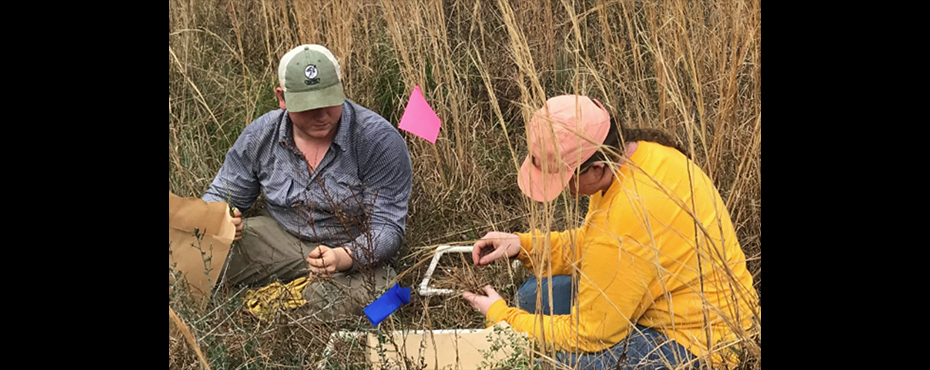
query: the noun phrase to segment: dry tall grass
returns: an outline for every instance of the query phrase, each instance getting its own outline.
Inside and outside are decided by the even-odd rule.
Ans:
[[[525,155],[524,122],[549,96],[573,92],[597,98],[630,127],[664,128],[686,144],[695,159],[716,183],[730,211],[761,297],[761,2],[757,0],[650,1],[408,0],[169,0],[169,190],[183,196],[202,196],[239,132],[258,115],[278,107],[273,92],[278,57],[295,45],[308,42],[327,45],[342,62],[347,96],[397,124],[410,91],[418,84],[444,124],[436,145],[404,133],[413,160],[414,184],[407,227],[405,256],[418,247],[477,238],[491,230],[557,229],[577,224],[584,213],[584,200],[566,199],[550,204],[531,203],[516,187],[516,169]],[[223,304],[205,312],[175,307],[190,325],[213,368],[304,366],[318,359],[326,331],[296,317],[277,327],[252,327],[249,318]],[[424,300],[403,310],[412,329],[474,324],[465,304]],[[182,338],[171,337],[169,348],[169,368],[197,368],[199,359]],[[761,338],[746,341],[747,367],[761,367]],[[417,258],[407,258],[404,267],[411,267]]]

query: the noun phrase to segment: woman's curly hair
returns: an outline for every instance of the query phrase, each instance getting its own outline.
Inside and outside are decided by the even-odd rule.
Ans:
[[[627,142],[646,141],[655,143],[676,149],[690,159],[690,155],[683,145],[666,132],[657,129],[641,128],[632,129],[622,124],[617,124],[612,116],[610,119],[610,128],[603,144],[618,155],[622,155]],[[579,169],[585,169],[593,164],[597,162],[602,162],[608,159],[605,151],[597,151],[592,156],[579,166]],[[619,158],[608,158],[614,162]]]

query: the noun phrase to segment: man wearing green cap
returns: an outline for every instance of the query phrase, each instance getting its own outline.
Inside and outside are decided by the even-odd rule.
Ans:
[[[410,157],[404,140],[396,129],[381,116],[345,97],[339,63],[329,50],[319,45],[300,45],[281,57],[278,72],[279,86],[274,89],[281,109],[266,113],[247,126],[227,154],[223,165],[202,199],[206,201],[224,201],[244,212],[253,205],[262,190],[265,195],[266,207],[259,215],[242,220],[241,213],[235,210],[236,242],[225,267],[223,284],[257,287],[278,281],[286,283],[307,276],[310,280],[302,296],[320,317],[329,317],[341,311],[357,314],[395,274],[392,267],[403,238],[412,182]]]

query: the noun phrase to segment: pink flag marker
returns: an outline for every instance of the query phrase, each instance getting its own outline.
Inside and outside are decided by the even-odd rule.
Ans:
[[[428,141],[435,144],[441,125],[440,119],[426,101],[423,96],[419,86],[416,86],[410,97],[398,127],[403,130],[407,131]]]

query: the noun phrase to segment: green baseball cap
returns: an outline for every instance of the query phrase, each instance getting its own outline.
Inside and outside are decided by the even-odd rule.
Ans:
[[[305,44],[292,49],[282,57],[279,65],[278,76],[280,85],[284,91],[285,103],[288,111],[297,112],[327,107],[342,105],[345,99],[341,77],[341,72],[338,62],[331,52],[321,45]]]

